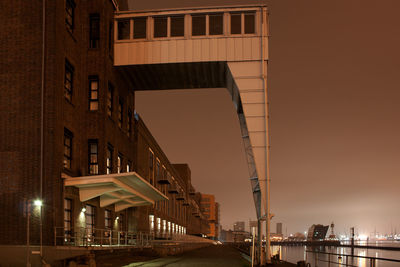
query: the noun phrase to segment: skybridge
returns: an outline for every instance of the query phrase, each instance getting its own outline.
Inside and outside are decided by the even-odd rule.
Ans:
[[[131,81],[135,90],[157,90],[203,88],[226,88],[229,92],[238,114],[249,168],[249,173],[258,219],[267,219],[267,228],[269,233],[269,156],[267,86],[268,36],[268,11],[266,5],[245,5],[247,6],[215,7],[138,11],[117,11],[114,17],[114,65],[120,68]],[[261,212],[261,202],[263,207]]]

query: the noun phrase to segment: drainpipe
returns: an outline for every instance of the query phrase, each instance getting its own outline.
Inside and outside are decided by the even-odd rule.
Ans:
[[[41,128],[40,139],[41,137],[40,144],[41,144],[40,151],[40,200],[43,201],[43,183],[44,161],[44,100],[45,78],[45,38],[46,24],[45,26],[46,20],[46,0],[43,0],[42,3],[42,57],[41,80]],[[42,222],[43,204],[40,207],[40,257],[43,258],[43,227]]]
[[[265,133],[266,155],[266,164],[265,162],[266,168],[266,199],[267,197],[266,206],[266,216],[265,214],[266,222],[266,262],[271,264],[270,239],[270,163],[269,158],[270,160],[269,147],[270,147],[269,140],[269,118],[268,99],[266,77],[266,70],[264,56],[265,42],[264,42],[266,27],[266,22],[267,18],[266,15],[266,11],[264,7],[261,7],[261,66],[263,86],[264,93],[265,109],[265,127],[266,135]]]

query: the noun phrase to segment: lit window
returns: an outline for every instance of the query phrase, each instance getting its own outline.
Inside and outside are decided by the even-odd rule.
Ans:
[[[146,38],[146,26],[147,18],[135,18],[133,19],[134,23],[134,27],[133,38],[136,39],[141,39]]]
[[[85,210],[86,208],[85,215],[86,233],[88,238],[89,238],[93,237],[95,228],[95,207],[91,205],[87,204],[86,203]]]
[[[170,16],[171,31],[170,33],[171,37],[177,37],[184,36],[184,16],[172,16],[171,18]]]
[[[155,38],[160,37],[167,37],[167,25],[168,17],[154,17],[154,36]]]
[[[65,67],[64,86],[64,94],[65,98],[71,102],[72,101],[73,87],[74,71],[74,67],[70,64],[68,60],[65,60]]]
[[[69,242],[71,241],[72,229],[72,201],[73,200],[65,198],[67,199],[64,199],[64,228],[65,242]]]
[[[127,166],[127,172],[129,172],[133,171],[132,166],[132,162],[130,161],[128,161]]]
[[[92,48],[97,48],[99,47],[100,33],[100,18],[99,14],[91,14],[89,20],[90,20],[89,23],[90,30],[89,31],[89,47]]]
[[[111,174],[113,170],[113,149],[112,145],[108,144],[107,149],[107,157],[106,162],[107,170],[107,174]]]
[[[150,231],[154,231],[154,215],[149,215],[149,221],[150,227]]]
[[[111,210],[106,209],[105,212],[105,229],[109,230],[112,229],[112,215]]]
[[[74,0],[66,0],[66,14],[65,20],[67,29],[71,31],[72,32],[74,28],[74,22],[75,8],[76,6]]]
[[[197,36],[206,35],[206,15],[192,15],[192,34],[193,36]]]
[[[99,100],[98,98],[99,84],[98,76],[90,76],[89,79],[89,110],[98,110]]]
[[[161,230],[161,218],[157,218],[157,231],[160,232]]]
[[[89,140],[88,144],[89,154],[89,174],[94,175],[98,174],[98,141],[96,140]]]
[[[71,168],[72,152],[72,144],[73,134],[68,129],[64,128],[64,160],[63,162],[64,168],[70,169]]]
[[[123,156],[120,154],[118,154],[117,161],[117,173],[119,173],[123,172],[122,167]]]
[[[209,34],[212,35],[219,35],[223,34],[223,14],[210,14],[209,17]]]
[[[128,20],[119,20],[117,26],[118,24],[118,40],[123,40],[130,39],[130,21]]]
[[[110,82],[108,85],[107,98],[107,114],[111,117],[112,117],[113,107],[113,99],[114,89]]]

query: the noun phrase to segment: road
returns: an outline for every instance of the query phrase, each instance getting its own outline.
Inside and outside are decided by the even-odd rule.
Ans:
[[[174,267],[188,266],[193,267],[245,267],[250,266],[250,262],[243,258],[240,252],[233,248],[227,246],[219,245],[214,245],[212,246],[192,251],[176,256],[172,256],[141,262],[135,262],[124,266],[127,267],[159,267],[163,266]]]

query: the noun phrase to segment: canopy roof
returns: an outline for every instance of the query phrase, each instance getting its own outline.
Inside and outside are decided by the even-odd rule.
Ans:
[[[154,205],[155,201],[168,200],[168,197],[166,196],[135,172],[131,172],[127,173],[116,173],[104,175],[98,175],[75,177],[64,176],[65,180],[65,186],[73,186],[79,188],[80,201],[84,202],[97,197],[100,197],[100,207],[105,207],[114,204],[115,206],[115,211],[117,212],[130,207],[150,205]]]

